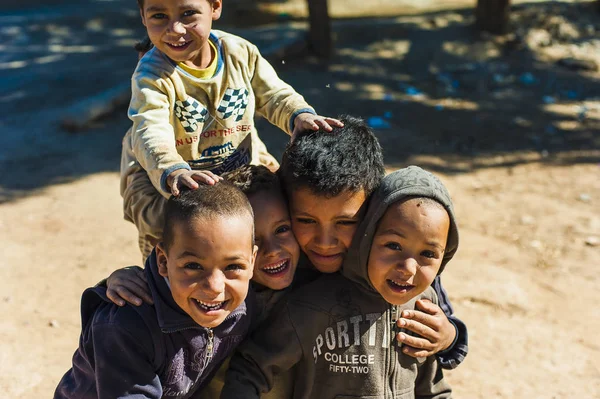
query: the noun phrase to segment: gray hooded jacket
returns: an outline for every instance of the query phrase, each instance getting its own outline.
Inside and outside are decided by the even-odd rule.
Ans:
[[[280,303],[267,321],[244,342],[232,359],[222,394],[221,399],[257,398],[272,387],[275,375],[294,368],[294,398],[310,399],[389,398],[451,398],[451,389],[444,380],[439,362],[435,356],[415,359],[403,353],[395,337],[399,330],[395,322],[404,309],[414,309],[416,300],[427,299],[437,303],[439,298],[431,287],[404,305],[396,306],[388,304],[370,283],[367,272],[367,261],[377,223],[390,205],[408,196],[422,196],[431,197],[442,203],[450,214],[451,224],[443,266],[451,259],[458,245],[458,233],[449,196],[445,188],[433,175],[416,167],[409,167],[386,176],[370,201],[366,215],[359,227],[341,273],[326,275],[296,290]]]

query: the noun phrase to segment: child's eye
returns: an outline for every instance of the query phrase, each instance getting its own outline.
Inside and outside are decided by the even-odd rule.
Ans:
[[[400,251],[402,250],[401,246],[397,243],[393,242],[390,242],[385,244],[385,247],[393,250]]]
[[[244,270],[244,266],[240,264],[231,264],[227,266],[226,265],[225,271],[231,271]]]
[[[191,262],[184,265],[184,268],[192,270],[203,270],[203,266],[198,263],[194,262]]]
[[[289,225],[281,225],[283,226],[279,226],[275,231],[275,234],[281,234],[290,231],[291,229]]]
[[[197,11],[195,10],[188,10],[184,12],[183,15],[185,17],[193,16],[193,15],[197,14]]]
[[[341,220],[343,221],[338,221],[338,224],[345,226],[349,226],[357,224],[357,221],[353,220]]]
[[[298,223],[307,224],[313,224],[316,222],[312,219],[304,218],[296,218],[296,219]]]
[[[163,13],[158,13],[151,15],[151,18],[154,19],[163,19],[167,18],[167,15]]]
[[[432,251],[427,250],[422,252],[421,251],[421,255],[427,258],[429,258],[433,259],[437,258],[437,257],[436,253]]]

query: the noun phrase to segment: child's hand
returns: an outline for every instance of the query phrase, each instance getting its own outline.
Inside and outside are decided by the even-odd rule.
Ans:
[[[311,130],[316,131],[320,129],[330,132],[333,130],[332,126],[337,127],[342,127],[344,126],[342,122],[336,119],[312,114],[310,113],[300,113],[294,120],[294,129],[292,133],[292,142],[300,131]]]
[[[222,178],[209,171],[200,171],[181,169],[177,169],[169,174],[167,178],[167,184],[170,188],[173,195],[178,196],[182,187],[185,186],[194,190],[198,188],[198,183],[213,185],[222,179]]]
[[[149,304],[154,304],[151,296],[143,269],[136,266],[132,266],[114,271],[107,279],[107,290],[106,294],[109,299],[119,306],[124,306],[126,301],[136,306],[140,306],[143,301]]]
[[[402,333],[398,333],[396,339],[403,344],[403,352],[413,357],[426,357],[448,348],[452,343],[456,335],[456,329],[446,316],[440,307],[428,300],[419,300],[415,303],[420,310],[404,310],[400,319],[396,322],[398,327],[417,333],[421,337],[416,337]]]

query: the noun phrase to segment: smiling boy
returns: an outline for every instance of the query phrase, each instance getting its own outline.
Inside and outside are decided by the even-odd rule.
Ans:
[[[331,134],[307,131],[301,132],[293,142],[289,144],[284,153],[281,166],[278,172],[287,195],[289,203],[293,231],[302,250],[316,269],[323,273],[331,273],[339,270],[352,240],[357,224],[360,220],[362,207],[368,197],[380,183],[385,173],[382,151],[379,143],[373,133],[361,119],[346,115],[340,117],[343,127],[336,127]]]
[[[79,347],[73,358],[73,367],[64,375],[55,392],[55,398],[190,398],[200,388],[207,384],[222,363],[249,331],[254,310],[254,298],[248,291],[256,254],[253,233],[253,213],[246,196],[230,183],[220,182],[213,186],[204,185],[195,190],[185,191],[167,201],[164,239],[148,259],[144,271],[154,305],[144,304],[137,306],[126,305],[120,308],[106,297],[106,288],[96,287],[86,290],[82,297],[82,330]]]
[[[395,338],[400,330],[396,322],[403,311],[415,309],[417,300],[427,299],[435,303],[438,299],[431,284],[454,255],[458,246],[458,231],[449,194],[437,178],[417,167],[412,166],[387,175],[370,201],[367,212],[359,226],[340,273],[324,274],[321,278],[294,291],[260,328],[240,348],[231,361],[221,399],[259,398],[260,393],[268,391],[278,373],[294,368],[295,381],[293,397],[307,399],[331,399],[345,397],[382,397],[451,398],[451,390],[444,379],[439,360],[434,356],[415,358],[404,353]]]
[[[241,38],[212,28],[212,22],[220,18],[222,10],[222,0],[138,0],[142,22],[154,47],[141,58],[132,77],[132,97],[128,113],[133,125],[123,139],[121,170],[121,194],[123,198],[125,219],[134,223],[138,229],[140,249],[145,260],[156,243],[161,241],[165,201],[171,194],[177,195],[182,187],[197,188],[199,183],[212,184],[219,180],[218,175],[247,164],[263,164],[275,169],[278,165],[259,138],[254,121],[255,114],[261,115],[290,135],[300,130],[331,130],[332,126],[342,126],[336,119],[319,116],[294,89],[279,78],[273,68],[260,54],[256,46]]]
[[[300,255],[300,249],[292,231],[288,207],[283,195],[282,189],[277,175],[262,165],[248,165],[223,175],[223,178],[234,184],[246,194],[253,209],[255,221],[255,243],[258,248],[252,283],[256,291],[262,291],[266,289],[276,291],[282,290],[290,286],[294,279]]]

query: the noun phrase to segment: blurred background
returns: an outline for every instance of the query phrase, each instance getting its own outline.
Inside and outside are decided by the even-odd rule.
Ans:
[[[363,117],[378,134],[389,170],[415,163],[438,174],[451,190],[458,213],[462,240],[458,255],[443,276],[458,315],[470,326],[470,352],[464,364],[447,374],[458,398],[600,398],[600,315],[597,292],[600,251],[600,1],[417,0],[225,0],[222,18],[212,26],[241,36],[256,44],[279,72],[322,115],[352,114]],[[130,91],[130,78],[138,58],[132,46],[145,35],[135,0],[2,0],[0,7],[0,253],[0,391],[8,398],[48,397],[67,368],[78,341],[80,293],[117,268],[140,262],[134,227],[122,219],[118,180],[121,140],[130,123],[126,115]],[[289,137],[264,120],[258,120],[259,133],[273,154],[280,157]]]

